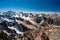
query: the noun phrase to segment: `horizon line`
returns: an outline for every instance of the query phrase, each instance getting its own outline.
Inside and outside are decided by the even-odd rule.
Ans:
[[[10,11],[19,12],[30,13],[39,12],[43,12],[41,13],[46,12],[60,12],[60,11],[54,11],[50,10],[52,11],[46,10],[34,10],[30,9],[18,8],[2,8],[1,7],[0,12],[6,12],[12,10]]]

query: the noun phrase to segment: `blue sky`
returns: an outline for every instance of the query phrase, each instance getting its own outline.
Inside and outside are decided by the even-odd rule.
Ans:
[[[56,12],[60,12],[60,0],[0,0],[0,11],[3,10],[12,10],[25,11],[45,11]]]

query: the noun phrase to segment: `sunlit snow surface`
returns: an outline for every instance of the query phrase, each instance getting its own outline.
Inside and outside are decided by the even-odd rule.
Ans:
[[[23,36],[23,32],[21,32],[22,29],[17,26],[11,26],[13,27],[8,26],[9,29],[14,30],[15,30],[17,34],[22,34]],[[21,30],[20,31],[20,29],[21,29]]]
[[[5,30],[2,31],[8,35],[8,36],[12,34],[10,33],[9,33]]]
[[[14,20],[11,20],[7,18],[1,18],[4,20],[10,22],[14,22]]]

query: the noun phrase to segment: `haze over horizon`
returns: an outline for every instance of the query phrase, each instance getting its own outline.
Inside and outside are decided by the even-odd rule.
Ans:
[[[16,11],[29,12],[60,12],[60,0],[0,0],[0,11],[8,11],[9,10]]]

